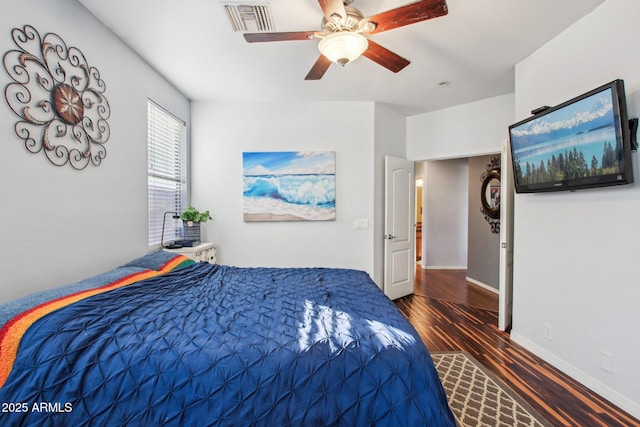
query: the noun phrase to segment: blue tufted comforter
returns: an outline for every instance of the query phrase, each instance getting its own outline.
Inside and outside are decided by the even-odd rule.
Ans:
[[[38,320],[24,333],[12,371],[0,391],[1,425],[123,425],[318,426],[331,425],[358,426],[454,426],[454,421],[429,353],[414,329],[363,271],[314,268],[305,269],[243,268],[197,263],[172,272],[78,301]]]

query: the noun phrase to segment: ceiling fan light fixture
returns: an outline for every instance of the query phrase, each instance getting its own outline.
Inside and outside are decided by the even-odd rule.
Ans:
[[[348,31],[339,31],[328,35],[320,41],[318,47],[321,54],[331,61],[339,64],[343,66],[361,56],[364,51],[369,47],[367,39],[362,34]]]

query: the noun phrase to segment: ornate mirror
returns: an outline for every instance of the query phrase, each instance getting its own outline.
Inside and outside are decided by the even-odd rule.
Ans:
[[[500,160],[499,156],[493,156],[490,162],[486,167],[486,171],[482,174],[481,179],[482,183],[480,193],[481,202],[482,206],[481,210],[491,227],[491,231],[495,233],[499,233],[500,217],[500,192],[501,185],[500,164]]]

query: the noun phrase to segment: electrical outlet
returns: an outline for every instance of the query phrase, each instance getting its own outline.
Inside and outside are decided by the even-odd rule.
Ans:
[[[603,351],[601,351],[601,368],[605,371],[611,373],[613,373],[613,355],[607,352]]]
[[[549,323],[545,323],[544,326],[544,338],[550,341],[552,340],[552,336],[551,333],[552,327]]]

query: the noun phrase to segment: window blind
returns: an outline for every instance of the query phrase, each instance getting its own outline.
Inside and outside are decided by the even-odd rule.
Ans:
[[[186,153],[186,123],[179,119],[149,99],[148,104],[148,228],[148,241],[150,246],[157,245],[161,243],[165,212],[179,212],[186,207],[187,188]],[[181,228],[172,218],[172,214],[168,214],[164,234],[164,241],[175,240],[179,235]]]

